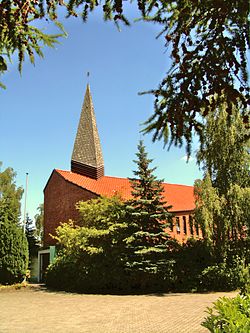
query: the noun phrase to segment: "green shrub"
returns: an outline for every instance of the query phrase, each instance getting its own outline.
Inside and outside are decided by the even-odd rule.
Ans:
[[[119,245],[117,236],[112,232],[81,227],[73,228],[71,224],[64,224],[58,230],[58,238],[61,242],[61,249],[55,262],[49,267],[46,282],[48,286],[57,289],[81,292],[95,292],[128,293],[143,292],[194,291],[202,290],[223,291],[241,288],[243,292],[247,290],[248,270],[244,265],[244,261],[238,256],[231,256],[221,263],[216,263],[205,241],[200,241],[191,240],[181,245],[173,241],[169,241],[169,247],[164,257],[160,256],[158,261],[155,254],[156,269],[145,270],[138,266],[138,262],[126,261],[126,253],[124,253],[124,247]]]
[[[240,288],[240,293],[241,295],[245,295],[250,294],[250,265],[249,265],[243,269],[242,279],[241,283],[242,281]]]
[[[46,285],[50,288],[61,290],[78,292],[83,293],[95,293],[118,292],[122,292],[127,290],[127,282],[128,278],[126,272],[120,267],[115,266],[109,259],[106,260],[103,256],[98,254],[95,256],[88,257],[83,252],[82,255],[76,256],[59,256],[48,268],[46,275]]]
[[[225,261],[221,263],[215,264],[211,266],[206,267],[202,272],[200,276],[200,284],[201,288],[205,290],[222,291],[226,291],[235,290],[242,287],[246,283],[245,278],[245,269],[244,262],[238,258],[233,259],[235,260],[229,262]]]
[[[238,296],[234,298],[229,298],[223,297],[216,301],[213,308],[208,308],[207,312],[209,315],[202,324],[202,326],[206,327],[210,332],[215,333],[243,333],[250,332],[250,294],[243,296],[238,295]]]
[[[207,266],[213,262],[213,259],[209,250],[209,248],[204,240],[198,240],[190,239],[185,243],[178,247],[173,255],[176,263],[174,268],[176,280],[174,288],[175,291],[191,291],[200,289],[200,275]]]
[[[226,259],[227,257],[227,262],[234,262],[236,258],[237,259],[237,261],[239,257],[240,259],[245,261],[246,265],[249,264],[250,264],[250,238],[243,238],[245,239],[240,239],[236,241],[229,241],[228,244],[227,248],[227,252]]]

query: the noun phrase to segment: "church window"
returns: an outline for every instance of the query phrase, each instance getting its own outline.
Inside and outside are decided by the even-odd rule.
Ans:
[[[176,217],[176,230],[179,235],[180,233],[180,218],[178,217]]]
[[[187,234],[187,225],[186,216],[183,216],[183,226],[184,234]]]

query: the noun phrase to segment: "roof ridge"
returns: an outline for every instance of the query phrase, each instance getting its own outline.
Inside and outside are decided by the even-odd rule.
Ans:
[[[177,186],[190,187],[195,187],[192,185],[178,184],[176,183],[165,183],[165,182],[162,184],[173,185]]]
[[[104,177],[105,178],[109,178],[127,180],[129,181],[130,180],[128,179],[132,177],[127,177],[114,176],[104,175],[104,176],[100,178],[100,179]],[[161,184],[169,185],[185,187],[194,187],[193,185],[189,185],[173,183],[164,182]],[[80,177],[83,177],[90,178],[90,177],[73,172],[69,170],[55,169],[56,171],[60,171],[74,174]]]
[[[90,192],[94,193],[98,196],[111,196],[115,193],[120,193],[125,200],[129,200],[131,197],[131,185],[128,178],[126,177],[104,176],[98,179],[94,179],[85,175],[82,175],[68,170],[54,169],[53,173],[55,172],[66,181],[70,183],[86,190]],[[194,194],[193,187],[188,185],[175,184],[163,183],[164,189],[164,197],[168,204],[172,205],[171,212],[192,211],[195,207]]]

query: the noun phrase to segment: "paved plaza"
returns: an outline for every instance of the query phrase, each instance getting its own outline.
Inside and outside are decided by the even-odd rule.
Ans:
[[[237,293],[219,293],[189,294],[183,293],[156,295],[127,295],[123,296],[109,295],[83,295],[59,292],[51,292],[43,288],[37,286],[31,289],[0,291],[0,333],[43,333],[48,332],[59,333],[189,333],[204,333],[209,331],[199,325],[204,318],[207,306],[211,306],[216,299],[224,295],[234,297]]]

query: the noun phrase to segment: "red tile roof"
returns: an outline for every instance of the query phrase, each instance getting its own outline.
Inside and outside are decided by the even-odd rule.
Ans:
[[[60,170],[56,169],[55,171],[61,175],[65,180],[94,193],[100,195],[107,196],[111,196],[115,194],[120,194],[122,198],[127,200],[131,198],[131,188],[129,180],[127,178],[123,178],[107,176],[102,177],[97,180],[75,173],[68,171]],[[195,207],[193,190],[193,186],[180,185],[174,184],[163,183],[165,200],[166,200],[168,205],[172,205],[171,211],[175,212],[182,211],[192,211]]]

